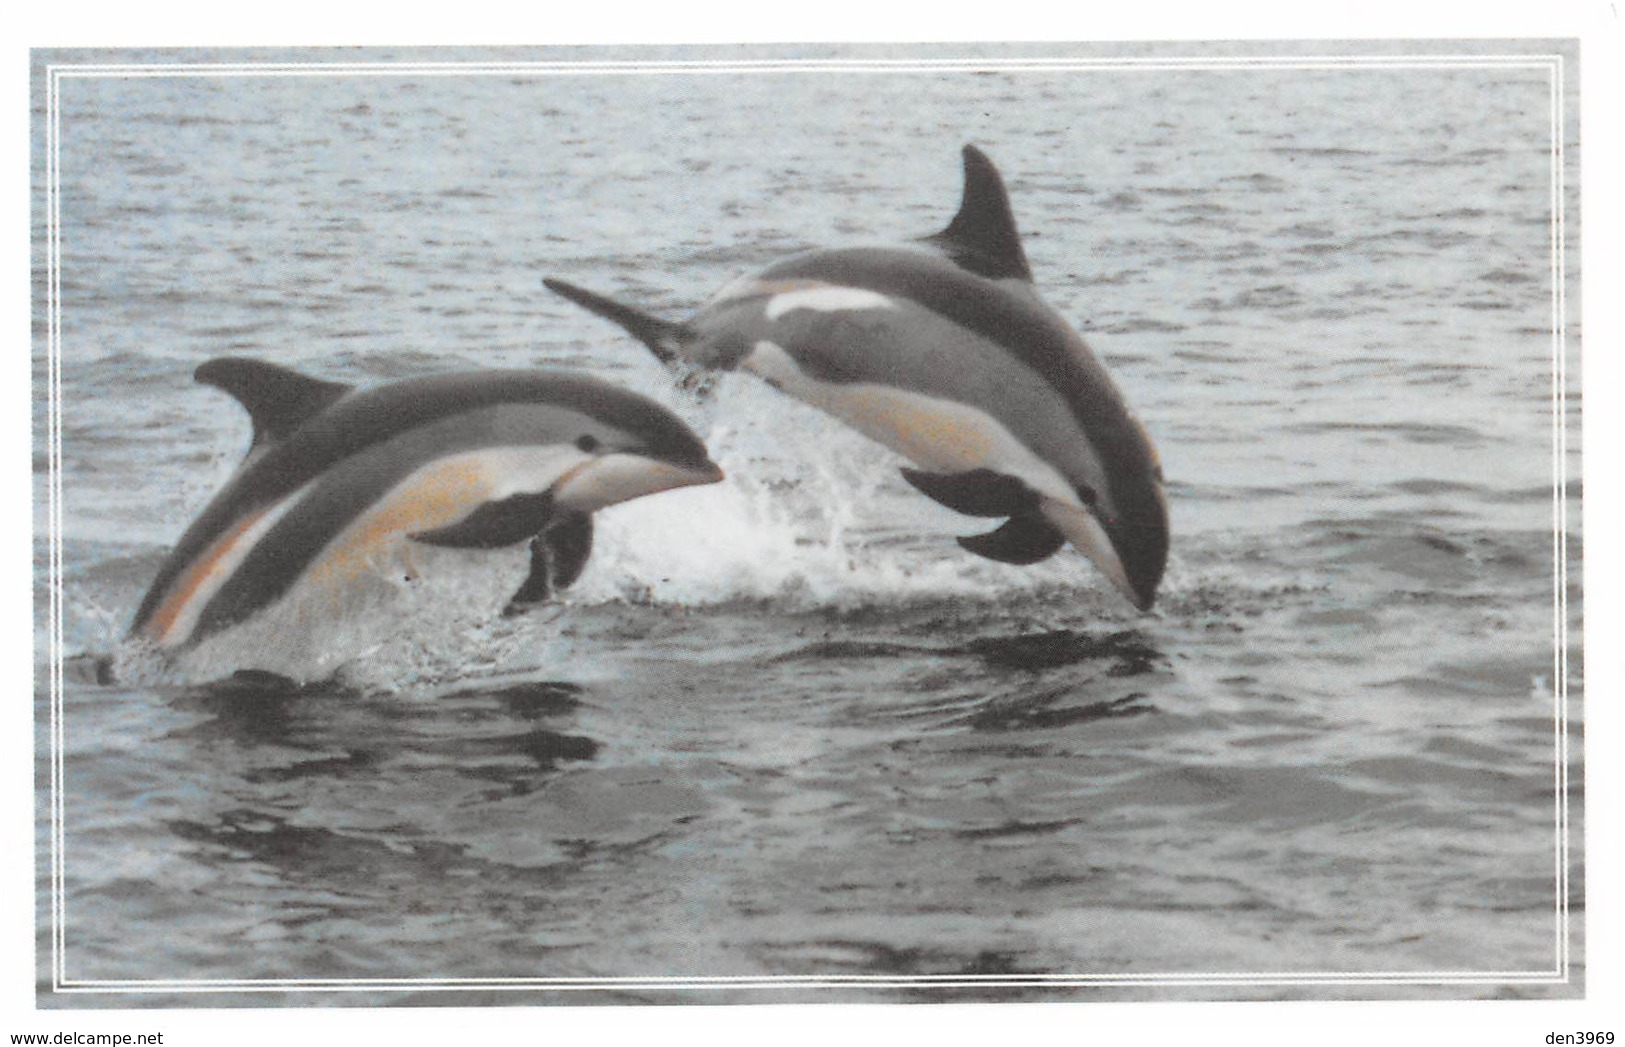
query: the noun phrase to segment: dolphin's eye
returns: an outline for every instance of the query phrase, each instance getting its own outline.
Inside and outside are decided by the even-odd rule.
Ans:
[[[591,434],[584,434],[575,439],[575,446],[580,450],[584,452],[590,453],[596,450],[600,447],[600,441]]]

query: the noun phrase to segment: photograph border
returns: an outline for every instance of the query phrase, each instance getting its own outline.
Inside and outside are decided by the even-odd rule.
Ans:
[[[96,62],[99,51],[44,53],[44,127],[45,322],[48,582],[46,588],[49,711],[49,990],[54,993],[240,993],[388,991],[512,991],[781,989],[1142,986],[1199,987],[1544,985],[1570,982],[1572,957],[1570,798],[1570,669],[1568,588],[1569,404],[1566,194],[1571,189],[1565,147],[1571,68],[1561,48],[1551,53],[1178,55],[1105,57],[769,58],[382,61]],[[61,247],[61,94],[64,83],[87,78],[148,77],[506,76],[511,77],[654,76],[1006,72],[1329,70],[1381,70],[1442,68],[1543,69],[1550,77],[1551,328],[1553,652],[1551,687],[1553,734],[1554,926],[1552,964],[1548,970],[1341,972],[1245,971],[986,975],[632,976],[603,978],[85,979],[69,974],[70,922],[65,892],[68,830],[64,738],[67,727],[64,620],[62,441]],[[1201,43],[1170,45],[1196,52]],[[1369,46],[1316,41],[1316,46]]]

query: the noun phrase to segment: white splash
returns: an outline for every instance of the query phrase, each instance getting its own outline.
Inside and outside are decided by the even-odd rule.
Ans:
[[[598,514],[594,557],[572,596],[583,603],[621,600],[701,606],[742,600],[779,599],[796,610],[953,598],[993,599],[1002,593],[1054,585],[1060,577],[1086,579],[1090,569],[1078,558],[1057,559],[1038,572],[975,558],[957,547],[953,537],[991,524],[944,510],[907,487],[897,471],[903,460],[837,422],[747,376],[728,375],[718,382],[713,411],[729,423],[710,426],[705,442],[728,476],[721,484],[677,491],[619,506]]]

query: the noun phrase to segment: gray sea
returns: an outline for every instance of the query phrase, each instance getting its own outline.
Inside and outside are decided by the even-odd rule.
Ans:
[[[1570,42],[1374,46],[800,48],[615,51],[48,52],[35,54],[35,525],[40,1004],[58,1006],[1572,997],[1582,988],[1577,50]],[[747,376],[722,376],[706,398],[683,391],[641,346],[541,287],[555,275],[682,318],[730,278],[806,247],[901,240],[937,231],[958,206],[962,144],[980,145],[1004,171],[1040,293],[1082,330],[1152,434],[1169,480],[1173,557],[1155,611],[1138,615],[1076,553],[1022,569],[971,558],[952,539],[985,526],[936,507],[903,483],[891,453]],[[231,353],[358,384],[474,367],[583,368],[667,403],[704,437],[729,480],[604,510],[589,570],[557,604],[512,620],[496,613],[525,570],[523,553],[445,553],[418,583],[379,583],[320,620],[250,624],[169,665],[129,648],[123,633],[166,552],[242,457],[250,428],[237,404],[189,379],[198,363]]]

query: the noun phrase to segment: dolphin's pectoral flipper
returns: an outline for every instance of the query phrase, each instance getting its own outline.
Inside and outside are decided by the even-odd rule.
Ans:
[[[687,324],[664,320],[635,307],[614,300],[561,280],[544,278],[543,283],[547,288],[593,313],[620,326],[648,347],[661,362],[669,364],[678,360],[680,347],[688,334]]]
[[[985,558],[1016,565],[1028,565],[1042,561],[1057,552],[1065,543],[1064,535],[1035,511],[1014,515],[1001,527],[990,533],[958,538],[958,543],[968,551]]]
[[[543,492],[536,494],[522,494],[483,504],[459,522],[442,527],[409,535],[412,540],[434,546],[468,549],[494,549],[513,545],[543,531],[556,516],[551,493]]]
[[[901,471],[904,479],[917,489],[943,506],[966,515],[982,517],[1009,517],[1030,513],[1038,504],[1037,495],[1019,479],[990,469],[982,468],[952,474],[934,473],[903,467]]]
[[[512,617],[523,613],[532,606],[549,598],[553,591],[550,563],[545,541],[541,535],[531,541],[531,564],[529,573],[519,588],[510,598],[501,613],[503,617]]]
[[[224,357],[206,361],[194,371],[194,381],[220,389],[237,399],[248,412],[255,428],[251,450],[284,438],[352,389],[349,384],[315,379],[286,368],[253,359]]]
[[[530,606],[548,599],[555,592],[568,587],[576,581],[584,569],[592,549],[593,527],[590,514],[572,513],[558,519],[531,541],[531,571],[504,608],[502,616],[509,617],[522,613]]]
[[[593,546],[593,525],[591,515],[584,513],[571,513],[560,517],[535,539],[544,546],[548,554],[551,567],[553,590],[559,590],[569,587],[579,578],[586,565]]]

